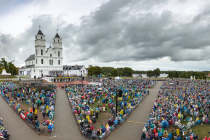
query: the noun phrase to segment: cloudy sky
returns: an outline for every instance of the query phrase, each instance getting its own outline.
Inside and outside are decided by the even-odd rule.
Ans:
[[[63,38],[64,58],[64,64],[74,65],[75,64],[110,66],[121,67],[128,66],[138,70],[146,70],[158,67],[162,70],[210,70],[210,1],[205,0],[125,0],[0,0],[0,56],[6,56],[15,57],[15,63],[19,66],[24,65],[24,61],[29,55],[34,53],[34,37],[37,32],[40,24],[42,30],[47,38],[47,46],[49,46],[55,33],[57,28],[59,33]]]

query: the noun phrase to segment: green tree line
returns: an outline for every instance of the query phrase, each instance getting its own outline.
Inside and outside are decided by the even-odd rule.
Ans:
[[[127,67],[121,68],[105,67],[93,66],[89,66],[88,71],[88,76],[94,76],[98,77],[99,76],[110,77],[123,76],[127,77],[131,77],[133,73],[134,72],[132,68]]]
[[[2,73],[3,69],[5,69],[7,73],[11,73],[12,76],[13,74],[13,76],[18,74],[18,69],[13,63],[9,62],[8,62],[4,59],[2,58],[0,61],[0,73]]]
[[[88,76],[94,76],[99,77],[97,76],[111,77],[122,76],[131,77],[133,73],[134,74],[147,74],[148,77],[156,77],[160,76],[161,73],[165,73],[168,74],[169,78],[190,78],[191,76],[195,76],[196,79],[206,79],[209,72],[207,71],[202,72],[190,71],[160,71],[159,67],[153,70],[143,71],[136,71],[131,68],[127,67],[121,68],[105,67],[93,66],[89,66],[88,71]]]
[[[206,79],[208,74],[208,72],[202,72],[188,71],[169,71],[164,73],[168,73],[169,74],[169,78],[190,78],[192,76],[196,78],[197,79]]]

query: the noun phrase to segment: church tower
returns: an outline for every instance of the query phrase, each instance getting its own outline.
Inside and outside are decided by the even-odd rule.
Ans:
[[[35,37],[35,65],[41,66],[45,64],[47,62],[44,62],[45,50],[46,46],[45,41],[46,43],[45,36],[40,29],[39,30]]]
[[[57,59],[55,60],[55,64],[58,66],[62,66],[63,56],[62,50],[63,52],[62,45],[62,39],[57,32],[53,40],[53,45],[54,53]]]

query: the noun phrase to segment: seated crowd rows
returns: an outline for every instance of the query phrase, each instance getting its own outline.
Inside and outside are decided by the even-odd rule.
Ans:
[[[202,126],[210,125],[210,115],[209,117],[210,109],[210,83],[206,81],[202,81],[180,80],[169,80],[163,84],[155,101],[153,107],[152,112],[149,116],[149,118],[143,130],[141,138],[144,140],[156,139],[157,140],[161,139],[166,140],[192,140],[203,139],[198,137],[198,133],[194,132],[193,129],[197,127]],[[207,133],[205,139],[209,136],[209,132],[205,132]]]
[[[45,89],[41,89],[35,88],[28,86],[20,87],[19,88],[17,84],[10,82],[1,82],[0,85],[0,92],[1,94],[9,105],[17,112],[21,119],[22,119],[32,126],[36,130],[40,132],[40,126],[42,125],[44,128],[47,127],[48,131],[52,132],[54,125],[55,104],[56,92],[54,88]]]
[[[148,89],[155,85],[155,82],[150,80],[116,80],[118,81],[112,80],[103,80],[100,85],[83,85],[85,86],[72,85],[65,88],[66,92],[72,108],[72,110],[75,116],[76,120],[83,135],[89,138],[95,139],[100,138],[104,138],[120,124],[125,121],[128,116],[144,98],[144,97],[150,93]],[[110,114],[110,118],[108,120],[104,120],[100,127],[96,128],[94,124],[98,121],[101,112],[106,112]],[[116,111],[116,96],[118,93],[117,106],[117,114]]]

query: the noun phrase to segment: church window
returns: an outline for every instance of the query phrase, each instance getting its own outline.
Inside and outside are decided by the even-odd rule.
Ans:
[[[41,48],[41,55],[43,55],[43,50]]]
[[[58,60],[58,65],[60,65],[60,60]]]
[[[50,57],[52,57],[52,54],[50,54]]]
[[[42,60],[41,58],[41,64],[45,63],[44,62],[43,58]]]
[[[36,65],[37,63],[37,58],[36,60]]]
[[[58,51],[58,57],[60,57],[60,51]]]
[[[49,65],[53,65],[53,60],[49,60]]]

